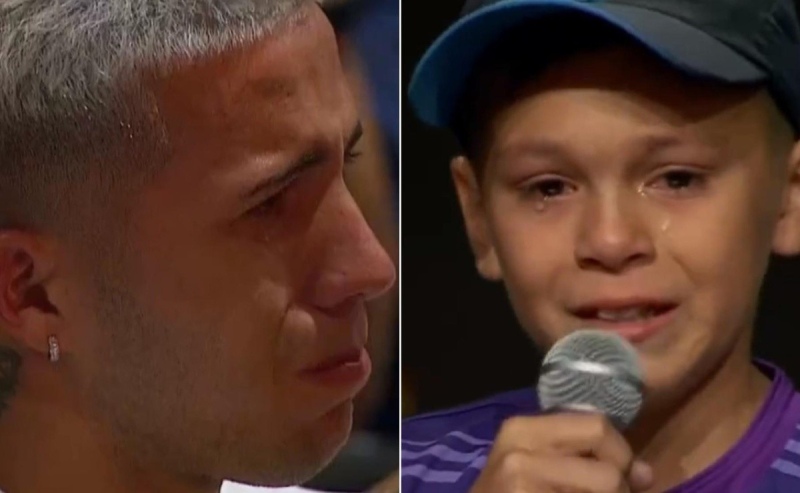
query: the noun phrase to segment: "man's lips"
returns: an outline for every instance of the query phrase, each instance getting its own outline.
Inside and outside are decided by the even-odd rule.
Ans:
[[[361,360],[364,349],[362,348],[352,348],[325,358],[321,362],[317,363],[313,366],[303,370],[302,373],[314,373],[323,372],[337,367],[343,365],[357,363]]]
[[[308,368],[301,371],[300,375],[302,379],[317,385],[340,388],[357,389],[365,384],[371,372],[371,360],[365,348],[353,348],[328,357]]]

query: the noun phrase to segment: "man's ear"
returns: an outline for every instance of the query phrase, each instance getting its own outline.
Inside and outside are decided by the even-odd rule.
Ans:
[[[16,231],[2,231],[0,235],[0,332],[2,339],[11,340],[18,347],[47,357],[49,349],[48,339],[52,336],[58,337],[61,330],[61,318],[57,308],[52,304],[49,290],[51,281],[55,274],[56,262],[55,249],[48,241],[34,234]]]
[[[468,237],[475,259],[477,269],[481,276],[487,279],[496,281],[502,279],[502,273],[488,226],[485,204],[474,168],[467,158],[462,155],[451,160],[451,172],[458,197]]]
[[[785,190],[780,215],[773,238],[773,252],[779,255],[788,256],[800,255],[800,141],[797,141],[790,154],[788,166],[789,182]]]

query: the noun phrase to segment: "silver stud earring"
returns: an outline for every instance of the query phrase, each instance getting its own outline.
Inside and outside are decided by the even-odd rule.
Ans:
[[[49,359],[51,363],[57,363],[60,358],[60,349],[59,345],[58,340],[55,336],[50,336],[48,340],[49,348]]]

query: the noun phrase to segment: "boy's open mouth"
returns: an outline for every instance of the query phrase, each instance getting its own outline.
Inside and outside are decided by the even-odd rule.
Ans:
[[[649,319],[663,314],[675,308],[676,304],[663,302],[655,302],[651,303],[640,303],[632,305],[613,307],[610,305],[599,305],[582,307],[573,313],[581,319],[598,320],[606,322],[630,322]]]
[[[679,303],[660,299],[629,298],[597,301],[584,304],[570,311],[573,315],[582,320],[582,327],[614,331],[631,342],[636,343],[643,342],[672,323]]]

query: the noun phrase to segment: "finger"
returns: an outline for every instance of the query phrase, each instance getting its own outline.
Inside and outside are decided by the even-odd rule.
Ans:
[[[607,462],[615,466],[621,471],[628,471],[633,460],[633,453],[627,442],[605,416],[597,414],[581,414],[579,415],[571,415],[571,432],[560,436],[560,440],[555,443],[556,448],[581,454],[588,454],[603,462]]]
[[[534,467],[536,463],[535,458],[530,452],[517,448],[500,453],[494,452],[469,493],[507,493],[511,492],[520,493],[541,493],[545,490],[541,487],[536,485],[541,483],[536,480]]]
[[[569,456],[561,456],[539,455],[532,459],[528,471],[530,478],[525,483],[536,484],[541,487],[532,491],[573,491],[585,493],[630,493],[631,489],[623,472],[613,465],[592,459]]]
[[[632,465],[628,474],[628,480],[632,491],[646,491],[652,487],[654,480],[654,474],[651,466],[639,460],[635,460]]]
[[[495,446],[503,450],[510,450],[518,447],[533,452],[557,451],[561,453],[579,455],[591,455],[599,460],[613,464],[622,471],[629,471],[633,458],[632,450],[620,433],[602,415],[586,413],[577,414],[569,413],[541,416],[511,418],[504,423],[498,435]]]

